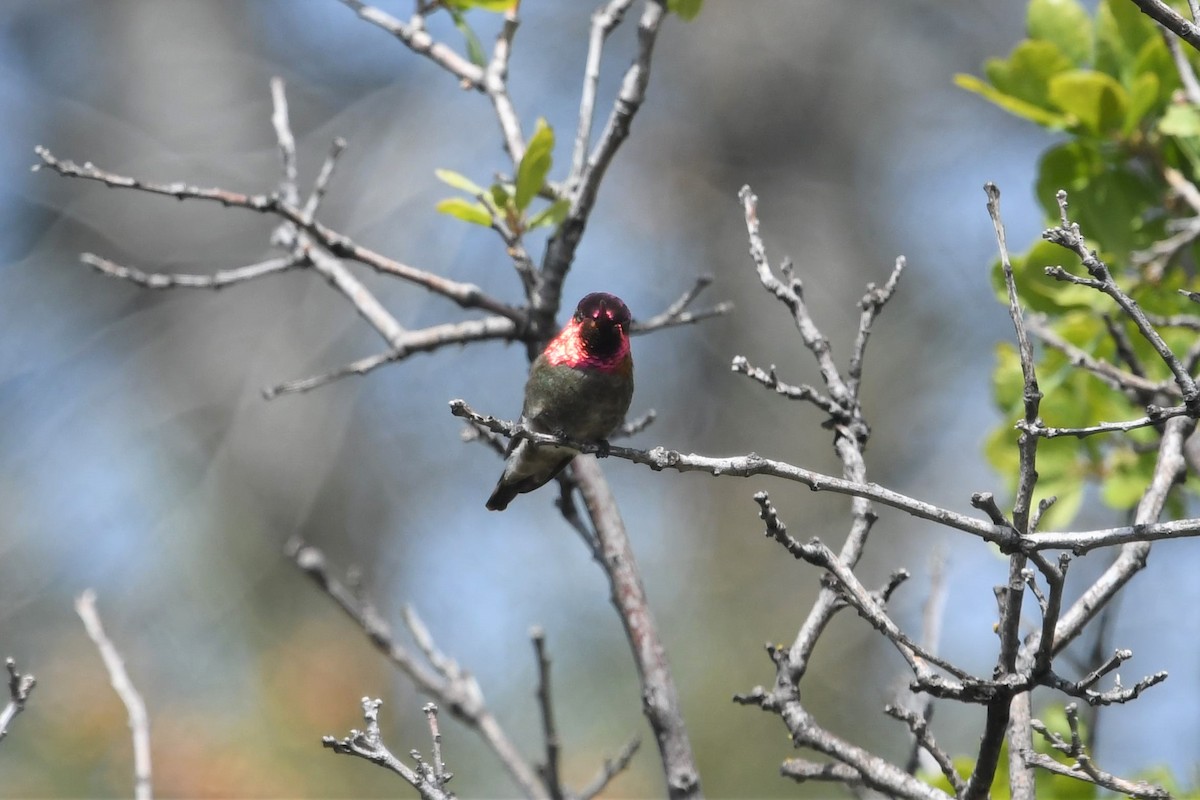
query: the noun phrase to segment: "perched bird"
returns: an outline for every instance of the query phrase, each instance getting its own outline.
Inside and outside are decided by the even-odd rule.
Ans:
[[[629,407],[633,391],[633,366],[628,335],[631,319],[627,306],[613,294],[598,292],[583,296],[569,322],[533,362],[525,389],[522,423],[535,432],[559,435],[582,441],[604,440],[621,424]],[[523,438],[514,438],[509,446],[503,474],[485,506],[491,510],[504,510],[518,493],[531,492],[554,478],[579,452],[565,446],[535,446]]]

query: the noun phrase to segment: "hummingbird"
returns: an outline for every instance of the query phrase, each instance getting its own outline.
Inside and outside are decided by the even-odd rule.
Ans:
[[[582,441],[603,441],[623,422],[633,394],[633,365],[628,334],[632,316],[624,302],[610,293],[597,292],[583,296],[570,320],[533,362],[525,388],[521,422],[532,431],[563,436]],[[490,510],[504,510],[517,494],[532,491],[552,480],[579,452],[571,447],[552,445],[537,446],[518,436],[509,443],[504,470],[485,506]]]

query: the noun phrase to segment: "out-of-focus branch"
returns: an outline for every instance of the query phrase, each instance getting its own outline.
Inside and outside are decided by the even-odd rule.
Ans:
[[[525,796],[549,800],[548,795],[531,766],[526,762],[485,704],[482,690],[475,678],[438,650],[428,631],[412,609],[406,609],[405,622],[430,665],[423,663],[395,639],[388,624],[370,602],[358,595],[330,574],[324,553],[295,536],[287,544],[286,553],[365,633],[373,645],[410,679],[418,690],[449,710],[454,717],[479,734],[497,757]]]
[[[130,679],[121,656],[104,631],[96,606],[96,594],[89,588],[76,599],[75,609],[97,649],[108,673],[111,684],[127,711],[131,730],[134,759],[134,795],[137,800],[150,800],[152,796],[150,735],[148,715],[144,701]]]
[[[640,737],[635,736],[621,749],[615,757],[605,760],[594,779],[585,786],[578,795],[577,800],[591,800],[599,795],[604,791],[614,778],[626,769],[639,749],[641,742]]]
[[[417,769],[409,767],[392,753],[383,742],[378,722],[378,713],[383,701],[364,697],[362,701],[363,713],[368,727],[363,731],[352,729],[348,737],[338,739],[332,736],[323,736],[322,745],[338,754],[357,756],[394,772],[415,788],[424,800],[453,800],[454,794],[445,790],[445,785],[453,775],[445,770],[440,751],[440,734],[437,729],[436,706],[430,704],[426,706],[433,740],[434,764],[430,765],[421,759],[418,751],[414,750],[410,753],[417,762]]]
[[[31,674],[22,674],[17,669],[15,660],[10,657],[5,659],[5,664],[8,675],[9,700],[3,709],[0,709],[0,742],[4,739],[12,720],[24,710],[27,701],[36,684],[36,678]]]

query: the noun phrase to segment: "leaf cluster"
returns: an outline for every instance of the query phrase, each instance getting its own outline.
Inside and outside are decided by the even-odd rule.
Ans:
[[[1058,190],[1068,191],[1071,216],[1122,287],[1150,313],[1168,316],[1200,311],[1177,290],[1197,290],[1195,237],[1175,247],[1164,246],[1197,211],[1176,195],[1167,176],[1173,171],[1190,182],[1200,175],[1200,109],[1185,97],[1179,71],[1163,33],[1128,0],[1101,0],[1092,15],[1076,0],[1030,0],[1025,37],[1006,58],[989,59],[983,77],[958,75],[955,83],[1007,111],[1064,137],[1040,158],[1035,192],[1049,225],[1059,224]],[[1044,273],[1047,266],[1061,265],[1076,274],[1082,272],[1074,256],[1056,245],[1040,240],[1012,260],[1019,295],[1027,310],[1041,314],[1058,337],[1099,359],[1144,373],[1151,380],[1168,380],[1171,373],[1108,297],[1088,287],[1060,282]],[[1043,524],[1053,528],[1068,523],[1080,506],[1089,483],[1098,484],[1104,503],[1119,509],[1131,508],[1148,481],[1155,461],[1153,428],[1122,435],[1046,441],[1039,449],[1039,496],[1059,498]],[[1077,427],[1142,417],[1146,398],[1129,396],[1076,367],[1061,351],[1045,347],[1037,363],[1045,425]],[[1012,344],[998,347],[992,392],[1005,418],[989,438],[985,451],[994,468],[1016,480],[1018,460],[1012,423],[1021,416],[1022,384],[1019,359]],[[1181,356],[1196,339],[1196,331],[1170,327],[1160,330],[1168,344]],[[1008,303],[999,262],[993,269],[994,287],[1002,302]],[[1135,364],[1118,348],[1113,329],[1131,348]]]
[[[562,198],[554,199],[534,214],[528,213],[533,200],[546,192],[546,180],[553,163],[552,156],[555,140],[553,130],[543,119],[539,119],[534,133],[519,164],[514,181],[496,181],[486,190],[458,172],[442,169],[434,171],[440,180],[470,197],[451,197],[437,203],[437,211],[471,223],[489,227],[501,224],[516,237],[529,230],[544,226],[557,226],[565,217],[569,209],[569,201]]]

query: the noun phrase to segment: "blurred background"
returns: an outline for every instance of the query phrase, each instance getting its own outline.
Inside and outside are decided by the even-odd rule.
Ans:
[[[532,760],[541,754],[530,625],[547,629],[568,783],[578,788],[635,732],[644,748],[610,796],[660,796],[659,760],[642,714],[635,674],[599,568],[553,507],[553,490],[521,497],[504,515],[483,509],[501,464],[488,449],[462,442],[449,398],[509,419],[518,413],[527,360],[521,346],[490,343],[423,356],[304,395],[262,400],[262,387],[327,370],[385,348],[375,333],[317,276],[300,271],[218,292],[151,292],[95,274],[77,260],[85,250],[150,270],[209,272],[265,259],[272,221],[257,214],[118,191],[29,169],[35,145],[127,175],[266,193],[278,182],[268,78],[285,77],[305,187],[337,135],[349,141],[320,218],[375,250],[520,303],[520,286],[494,233],[434,213],[435,202],[453,193],[432,175],[441,166],[486,183],[506,163],[490,104],[333,0],[198,2],[190,0],[6,0],[0,12],[0,320],[0,653],[38,676],[38,688],[0,748],[0,797],[130,795],[131,757],[125,714],[71,605],[83,588],[96,588],[101,613],[151,711],[155,790],[164,797],[406,796],[410,790],[380,768],[320,750],[320,737],[361,726],[360,696],[382,696],[384,737],[396,753],[429,746],[418,694],[281,553],[294,533],[323,548],[338,573],[357,568],[364,590],[398,629],[404,603],[415,605],[442,647],[478,676],[494,712]],[[705,272],[716,278],[702,302],[734,301],[734,315],[637,339],[634,415],[655,408],[659,420],[632,442],[716,455],[756,452],[827,472],[839,470],[820,416],[729,371],[738,354],[794,383],[820,380],[787,315],[756,283],[736,191],[747,182],[757,191],[769,256],[793,256],[810,304],[844,365],[867,281],[882,282],[900,253],[910,265],[871,342],[865,378],[873,481],[966,513],[972,491],[1006,491],[984,463],[980,443],[999,418],[989,399],[992,349],[1012,331],[987,282],[995,247],[981,185],[1000,184],[1011,245],[1023,249],[1042,228],[1031,190],[1036,158],[1052,140],[951,85],[951,77],[1007,52],[1022,34],[1023,2],[711,0],[694,23],[664,23],[646,103],[608,177],[566,288],[566,303],[599,288],[619,294],[642,319],[660,311]],[[797,786],[777,775],[792,750],[780,720],[729,700],[774,676],[762,643],[792,641],[820,578],[763,537],[752,493],[766,488],[795,536],[841,543],[849,501],[776,481],[660,473],[612,459],[604,464],[622,507],[676,674],[706,790],[712,796],[830,795],[830,786]],[[1117,774],[1161,764],[1193,783],[1200,744],[1200,617],[1199,542],[1161,544],[1115,608],[1105,648],[1133,647],[1124,683],[1164,668],[1172,678],[1134,703],[1100,713],[1097,761]],[[939,553],[948,569],[943,653],[986,675],[995,657],[993,585],[1004,581],[1006,563],[977,541],[883,510],[860,574],[872,586],[902,565],[916,574],[892,602],[900,624],[918,631],[931,559]],[[880,710],[905,684],[903,663],[859,618],[844,613],[824,635],[806,685],[806,703],[827,726],[893,759],[908,751],[904,729]],[[543,115],[559,134],[557,179],[569,155],[592,2],[525,3],[511,67],[511,92],[527,132]],[[445,752],[460,796],[508,796],[514,787],[473,735],[447,720]],[[470,316],[414,287],[355,270],[406,327]],[[983,725],[981,711],[938,705],[934,734],[970,754]],[[611,37],[600,88],[605,110],[634,49],[634,16]],[[1072,566],[1075,593],[1108,563],[1098,552]],[[1080,525],[1121,523],[1096,502]],[[497,18],[473,12],[480,38],[490,44]],[[458,46],[460,36],[439,18],[430,30]],[[405,17],[411,3],[379,0],[380,7]]]

